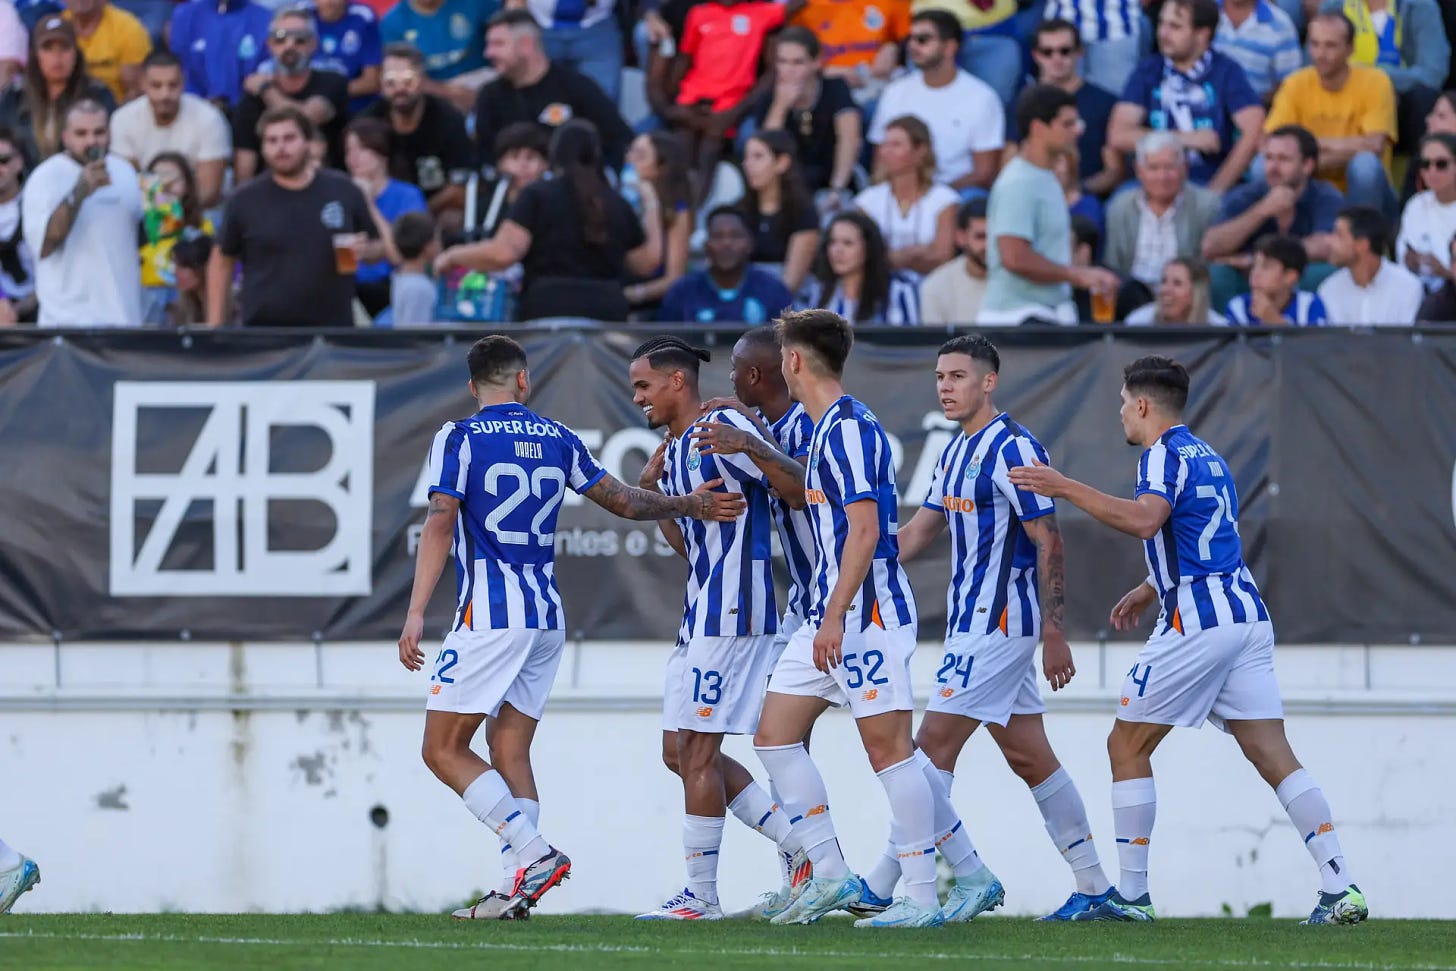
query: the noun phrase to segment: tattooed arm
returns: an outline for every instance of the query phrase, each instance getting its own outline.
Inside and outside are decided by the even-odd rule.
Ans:
[[[691,435],[703,453],[709,454],[730,455],[738,452],[748,456],[767,478],[770,485],[790,508],[801,509],[807,505],[804,489],[805,466],[779,449],[768,440],[752,435],[741,429],[722,422],[699,422]]]
[[[668,496],[658,492],[628,486],[607,474],[595,485],[584,493],[586,497],[610,512],[629,520],[672,520],[679,517],[723,522],[735,520],[746,504],[739,493],[710,491],[723,483],[720,478],[706,482],[687,496]]]
[[[1041,602],[1044,674],[1054,691],[1066,686],[1076,673],[1071,652],[1064,633],[1064,559],[1062,538],[1053,513],[1023,523],[1023,527],[1038,548],[1037,561],[1039,594]]]
[[[418,549],[413,586],[405,625],[398,643],[400,662],[411,671],[419,670],[424,662],[424,654],[418,647],[423,634],[424,612],[433,594],[441,572],[450,554],[460,503],[459,498],[439,492],[431,493],[429,506]]]

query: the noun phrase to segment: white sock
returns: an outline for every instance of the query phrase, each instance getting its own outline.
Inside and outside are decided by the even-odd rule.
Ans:
[[[1118,884],[1119,895],[1125,900],[1133,901],[1148,892],[1148,864],[1150,836],[1156,816],[1156,795],[1153,777],[1147,777],[1112,783],[1112,798],[1115,834],[1121,872]]]
[[[514,889],[516,873],[539,857],[524,859],[515,851],[515,847],[508,842],[503,842],[501,851],[502,855],[503,880],[499,891],[508,895]],[[539,826],[540,801],[517,797],[517,805],[534,826]]]
[[[729,811],[746,826],[760,833],[778,845],[787,837],[791,829],[788,814],[756,783],[750,782],[728,806]]]
[[[1331,809],[1321,790],[1307,771],[1301,767],[1289,775],[1276,787],[1276,794],[1318,867],[1323,890],[1328,893],[1339,893],[1354,882],[1346,864],[1332,821]]]
[[[935,846],[951,867],[957,879],[969,877],[984,867],[949,795],[954,778],[953,773],[938,769],[923,752],[917,750],[916,757],[931,788],[934,808],[934,826]]]
[[[687,872],[687,889],[700,900],[714,904],[718,903],[717,886],[717,876],[719,856],[725,821],[725,817],[705,817],[688,814],[684,816],[683,841]]]
[[[1046,829],[1054,844],[1072,869],[1078,892],[1094,896],[1104,893],[1110,885],[1100,864],[1083,801],[1072,779],[1062,766],[1052,775],[1030,790],[1044,819]]]
[[[903,835],[895,844],[900,860],[906,896],[924,906],[939,906],[936,892],[935,853],[936,808],[933,789],[917,757],[913,755],[876,773],[886,791],[892,814]]]
[[[11,847],[2,840],[0,840],[0,871],[13,869],[21,865],[22,861],[22,857],[20,853]]]
[[[880,857],[869,871],[861,876],[871,892],[882,899],[890,899],[900,879],[901,873],[898,845],[903,842],[903,831],[896,821],[892,818],[887,842]]]
[[[520,808],[530,821],[532,825],[539,829],[540,809],[540,804],[538,800],[521,798],[517,797],[517,802]]]
[[[782,877],[782,886],[787,887],[792,885],[794,870],[794,857],[801,849],[791,827],[784,837],[778,841],[779,850],[778,854]],[[784,815],[786,821],[793,815],[789,807],[783,800],[775,784],[770,780],[770,794],[774,803]]]
[[[785,805],[790,807],[789,819],[792,829],[790,837],[807,853],[814,866],[816,879],[842,877],[849,872],[839,847],[828,805],[827,789],[817,768],[801,742],[789,746],[754,747],[774,783],[783,796]]]
[[[462,795],[462,800],[473,815],[492,829],[503,842],[515,848],[517,858],[532,862],[547,854],[549,847],[514,797],[499,772],[492,769],[483,773],[470,784]]]

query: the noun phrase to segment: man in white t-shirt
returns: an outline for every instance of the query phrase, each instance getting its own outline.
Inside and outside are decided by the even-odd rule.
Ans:
[[[1414,323],[1425,295],[1420,278],[1385,257],[1390,241],[1390,228],[1383,215],[1371,206],[1351,206],[1339,212],[1331,238],[1331,260],[1339,269],[1320,285],[1317,292],[1326,309],[1329,325],[1408,326]]]
[[[957,18],[943,10],[927,10],[914,15],[908,40],[909,59],[917,71],[888,84],[881,96],[867,138],[877,146],[883,139],[889,122],[906,114],[922,119],[930,130],[937,163],[936,181],[961,191],[971,188],[988,190],[995,179],[1005,138],[1005,113],[998,95],[990,86],[957,67],[956,59],[962,32]]]
[[[157,48],[142,63],[142,90],[145,97],[132,100],[117,110],[111,120],[111,143],[113,151],[142,170],[161,152],[178,152],[187,158],[196,176],[201,205],[208,209],[220,202],[225,169],[231,157],[231,136],[227,121],[219,110],[203,98],[185,92],[182,63],[168,50]]]
[[[36,268],[36,294],[40,303],[38,325],[56,327],[139,326],[142,321],[138,229],[144,210],[136,172],[123,158],[108,153],[109,138],[107,110],[95,101],[83,99],[70,106],[65,115],[61,135],[63,150],[36,167],[22,193],[23,232],[26,242],[39,257]]]
[[[987,283],[987,198],[976,198],[962,204],[957,213],[956,244],[965,256],[958,256],[930,273],[921,283],[920,294],[921,305],[920,322],[927,325],[962,324],[977,322]]]

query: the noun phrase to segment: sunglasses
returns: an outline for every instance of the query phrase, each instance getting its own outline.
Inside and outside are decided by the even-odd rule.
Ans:
[[[927,44],[932,43],[939,39],[939,35],[932,33],[914,33],[909,35],[908,39],[910,43],[919,44]]]
[[[277,43],[283,43],[291,41],[303,44],[314,38],[311,31],[303,29],[279,29],[271,32],[271,39]]]
[[[1044,57],[1059,56],[1067,57],[1075,53],[1076,48],[1071,46],[1065,46],[1061,47],[1041,47],[1037,48],[1037,53]]]
[[[409,84],[418,80],[419,74],[414,71],[394,71],[383,74],[381,79],[383,83],[392,83]]]
[[[1447,158],[1421,158],[1419,162],[1419,167],[1421,170],[1434,169],[1438,171],[1444,171],[1452,165],[1452,160]]]

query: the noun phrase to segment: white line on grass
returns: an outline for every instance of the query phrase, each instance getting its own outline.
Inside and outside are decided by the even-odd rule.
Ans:
[[[1337,961],[1277,961],[1254,959],[1193,959],[1182,957],[1163,959],[1118,953],[1103,956],[1026,954],[849,952],[788,948],[727,948],[711,946],[712,954],[739,957],[789,958],[793,957],[895,961],[932,960],[963,961],[967,960],[1076,965],[1094,963],[1113,963],[1134,966],[1228,968],[1281,968],[1296,971],[1456,971],[1456,965],[1407,964]],[[212,944],[247,946],[395,948],[461,951],[548,952],[613,954],[622,953],[693,956],[703,954],[703,950],[603,944],[533,944],[483,941],[471,942],[337,938],[315,940],[239,937],[191,936],[168,934],[107,934],[28,932],[0,932],[0,939],[105,942]]]

